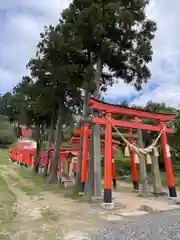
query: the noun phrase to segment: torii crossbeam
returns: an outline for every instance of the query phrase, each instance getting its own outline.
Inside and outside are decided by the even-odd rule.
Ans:
[[[162,133],[161,138],[162,149],[164,157],[166,172],[168,178],[168,182],[169,194],[172,198],[177,196],[176,191],[171,163],[171,158],[168,152],[168,145],[166,133],[172,133],[173,129],[165,126],[168,122],[172,121],[175,116],[174,114],[168,114],[156,113],[148,112],[143,110],[126,107],[119,106],[102,102],[91,97],[88,101],[90,108],[94,110],[103,112],[105,116],[101,117],[92,116],[92,123],[100,124],[105,126],[105,152],[104,175],[104,203],[112,203],[112,183],[111,179],[112,171],[111,167],[112,159],[112,127],[111,123],[115,126],[124,127],[130,129],[141,129],[151,131],[155,131],[160,132],[165,129]],[[123,121],[112,118],[112,112],[121,115],[127,115],[132,117],[132,120],[128,121]],[[153,125],[144,124],[140,121],[144,119],[150,119],[154,120],[157,124]],[[87,128],[87,124],[85,124],[86,130]],[[111,124],[107,119],[110,119]]]

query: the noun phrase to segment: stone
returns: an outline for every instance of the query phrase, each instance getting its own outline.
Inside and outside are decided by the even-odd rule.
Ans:
[[[101,207],[104,209],[109,210],[114,209],[114,203],[101,203]]]
[[[151,207],[147,205],[143,205],[142,206],[141,205],[139,209],[140,211],[144,211],[150,213],[152,213],[156,211]]]
[[[177,197],[175,200],[176,205],[180,205],[180,197]]]
[[[94,196],[92,197],[91,198],[92,201],[103,200],[103,196],[97,197]]]
[[[145,211],[132,211],[130,212],[123,212],[119,215],[126,217],[135,216],[139,216],[147,214],[147,212]]]

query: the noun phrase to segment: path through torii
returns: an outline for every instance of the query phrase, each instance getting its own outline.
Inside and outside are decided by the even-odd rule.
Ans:
[[[88,102],[91,109],[103,112],[105,116],[101,117],[93,116],[89,123],[104,125],[105,127],[105,146],[104,179],[104,203],[112,203],[112,168],[110,167],[112,163],[112,124],[118,127],[123,127],[129,129],[129,130],[134,129],[141,129],[150,131],[154,131],[161,132],[164,127],[165,131],[162,132],[161,139],[162,148],[164,157],[165,165],[168,181],[169,194],[172,198],[177,196],[176,191],[171,163],[171,158],[168,149],[167,137],[166,134],[168,133],[172,133],[174,129],[166,127],[167,122],[169,122],[173,119],[175,115],[171,114],[165,114],[146,112],[145,111],[136,109],[123,107],[115,105],[105,103],[92,98],[90,98]],[[128,115],[132,117],[132,121],[125,121],[117,120],[112,117],[112,113],[123,115]],[[148,119],[146,118],[156,121],[158,125],[150,125],[141,123],[142,119]],[[88,123],[85,123],[84,129],[87,134],[84,135],[84,143],[88,144],[87,138],[89,137],[88,130]],[[82,161],[87,161],[87,154],[84,153]],[[110,119],[111,123],[106,119]],[[83,150],[86,151],[86,148]]]

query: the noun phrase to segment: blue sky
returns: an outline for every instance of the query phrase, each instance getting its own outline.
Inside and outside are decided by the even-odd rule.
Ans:
[[[164,101],[171,106],[180,106],[180,26],[179,22],[180,10],[180,0],[150,0],[150,4],[147,10],[147,16],[157,22],[158,29],[155,40],[153,42],[153,49],[154,51],[153,60],[150,66],[152,77],[141,92],[136,92],[132,86],[126,86],[122,81],[107,90],[106,97],[107,101],[115,103],[118,103],[125,99],[129,101],[130,103],[143,105],[150,100],[158,102]],[[42,30],[44,25],[52,24],[57,22],[59,15],[63,8],[67,7],[70,1],[71,0],[25,0],[8,0],[4,1],[0,1],[0,29],[1,33],[0,40],[0,93],[3,93],[12,89],[12,87],[18,83],[23,75],[27,73],[25,67],[30,57],[32,57],[35,53],[37,43],[39,39],[39,35]]]

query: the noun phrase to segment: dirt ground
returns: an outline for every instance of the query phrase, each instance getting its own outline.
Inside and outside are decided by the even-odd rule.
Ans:
[[[103,223],[103,219],[101,219],[96,212],[90,211],[90,207],[88,203],[78,201],[66,197],[55,189],[52,192],[48,189],[44,189],[37,185],[30,179],[23,178],[19,173],[21,166],[11,165],[0,165],[0,175],[3,176],[9,190],[15,196],[15,200],[13,206],[9,206],[14,210],[13,218],[1,226],[1,233],[0,237],[4,235],[4,239],[22,240],[47,239],[68,239],[66,240],[75,239],[80,239],[82,235],[84,240],[84,235],[97,227],[101,223]],[[27,168],[22,170],[28,173]]]
[[[130,216],[137,216],[147,214],[149,209],[142,209],[142,206],[149,206],[150,210],[151,211],[162,211],[174,208],[179,207],[171,204],[166,200],[161,198],[159,199],[149,198],[147,199],[138,197],[137,194],[132,193],[132,188],[129,184],[123,183],[118,183],[118,191],[113,193],[115,205],[115,209],[111,211],[103,210],[100,206],[100,202],[96,203],[89,203],[86,201],[74,199],[74,200],[67,195],[67,190],[63,189],[56,185],[52,185],[48,186],[44,184],[41,176],[34,176],[31,170],[20,166],[8,161],[8,151],[1,151],[0,154],[0,233],[0,239],[26,240],[47,239],[77,240],[85,239],[85,236],[90,232],[94,232],[98,227],[107,223],[107,221],[116,222],[121,221]]]

